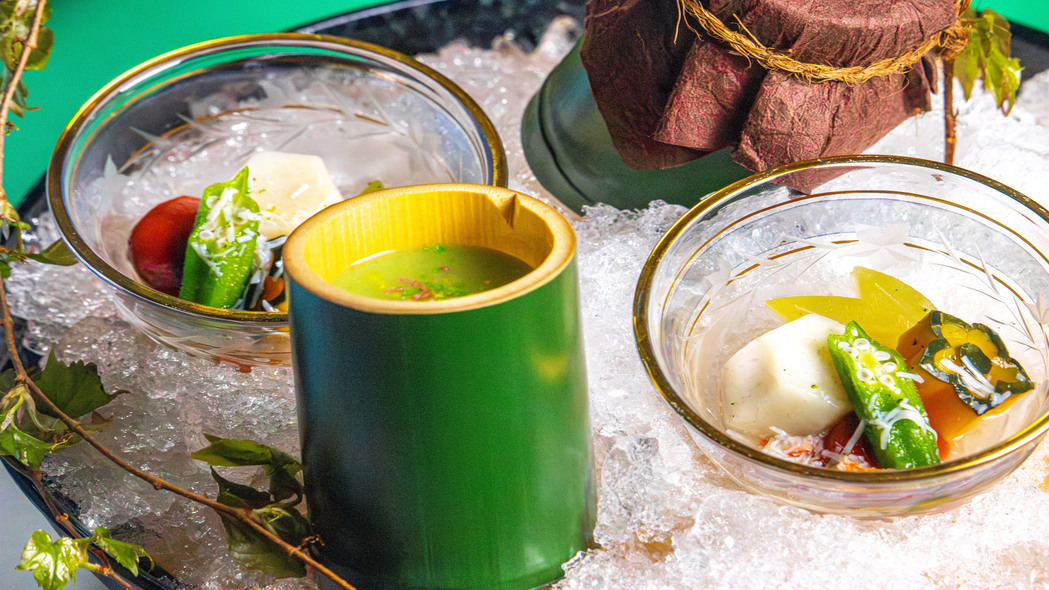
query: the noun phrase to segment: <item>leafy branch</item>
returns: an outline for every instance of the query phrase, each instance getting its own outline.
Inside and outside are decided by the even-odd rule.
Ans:
[[[60,589],[71,579],[75,586],[76,569],[84,569],[116,580],[124,587],[132,590],[135,588],[112,573],[112,568],[106,563],[100,565],[92,562],[89,557],[89,552],[93,546],[112,557],[134,575],[138,575],[138,556],[148,557],[140,546],[122,542],[112,538],[106,528],[98,527],[92,536],[79,538],[61,537],[56,541],[42,530],[35,531],[22,553],[21,563],[15,569],[31,570],[38,584],[44,589]]]
[[[50,7],[47,0],[10,0],[0,4],[0,60],[4,65],[0,80],[4,90],[0,106],[0,197],[4,201],[3,220],[7,223],[9,212],[14,210],[8,202],[2,179],[4,140],[10,128],[9,112],[23,117],[26,110],[31,110],[26,103],[28,91],[22,79],[24,71],[43,69],[47,62],[53,42],[53,33],[42,24],[50,18]],[[14,222],[19,223],[16,214]]]
[[[953,106],[953,81],[956,77],[961,84],[965,99],[970,99],[976,80],[982,80],[984,89],[993,95],[1001,112],[1007,115],[1013,107],[1021,81],[1021,67],[1018,58],[1011,58],[1011,33],[1008,21],[989,8],[978,13],[973,8],[966,8],[960,16],[970,34],[965,43],[958,51],[945,51],[942,55],[945,79],[944,89],[945,119],[945,163],[953,164],[956,145],[956,124],[957,112]]]
[[[303,498],[303,487],[296,477],[302,468],[301,464],[285,453],[253,441],[226,439],[204,434],[211,445],[192,454],[193,459],[204,461],[213,466],[241,467],[248,466],[262,466],[270,482],[268,490],[264,491],[232,482],[222,477],[212,467],[211,474],[219,487],[218,502],[235,509],[248,510],[273,533],[300,546],[313,540],[310,524],[297,508]],[[245,529],[243,525],[220,512],[231,552],[240,563],[279,577],[300,577],[305,575],[302,562],[285,555],[273,553],[265,539]]]
[[[50,500],[43,487],[40,466],[44,456],[83,441],[119,467],[153,486],[215,510],[224,522],[235,557],[251,567],[259,567],[277,575],[304,575],[304,563],[346,590],[354,588],[309,555],[303,548],[312,540],[307,521],[295,507],[302,500],[302,489],[295,476],[302,467],[287,455],[248,441],[227,441],[213,438],[209,447],[197,453],[214,465],[247,464],[263,465],[272,482],[268,493],[227,481],[211,470],[220,490],[216,501],[186,490],[136,468],[100,443],[93,435],[109,422],[95,411],[115,397],[105,392],[94,365],[81,363],[65,366],[52,355],[42,371],[30,372],[21,359],[4,284],[13,264],[32,260],[53,264],[75,264],[75,260],[61,242],[38,253],[25,250],[20,231],[30,228],[20,218],[2,186],[4,139],[14,126],[8,122],[10,112],[20,117],[32,109],[26,102],[28,91],[21,77],[25,71],[44,68],[53,46],[53,33],[43,25],[51,15],[47,0],[4,0],[0,2],[0,50],[2,97],[0,101],[0,229],[4,238],[14,232],[14,247],[0,247],[0,323],[13,368],[0,376],[0,392],[6,392],[0,400],[0,454],[18,459],[59,522],[71,536],[55,540],[38,530],[26,546],[19,569],[31,570],[38,583],[48,590],[59,590],[82,568],[113,579],[126,588],[133,588],[110,567],[110,557],[137,576],[139,556],[147,557],[142,547],[114,540],[104,528],[96,529],[90,537],[80,534]],[[270,554],[274,545],[285,558],[278,567],[256,554]],[[262,462],[246,463],[234,451],[246,451]]]
[[[94,364],[78,362],[68,366],[58,361],[52,353],[45,368],[30,376],[13,369],[0,374],[0,388],[7,392],[0,400],[0,455],[8,455],[17,460],[21,471],[31,480],[44,499],[48,509],[69,536],[54,542],[40,530],[35,533],[23,552],[19,569],[32,569],[39,584],[47,590],[58,590],[75,577],[76,569],[83,568],[114,579],[125,588],[133,588],[113,571],[109,558],[113,558],[132,571],[137,572],[137,555],[144,552],[140,547],[111,540],[106,529],[97,529],[91,537],[83,536],[57,508],[43,487],[40,465],[46,454],[60,451],[77,443],[81,438],[52,412],[37,406],[38,399],[31,391],[36,388],[50,404],[80,416],[90,416],[90,422],[82,427],[84,431],[99,431],[110,422],[95,411],[121,392],[111,395],[104,391]],[[4,329],[9,345],[13,339],[9,314],[5,314]],[[89,560],[89,553],[94,556],[96,563]],[[6,303],[0,290],[0,302]]]

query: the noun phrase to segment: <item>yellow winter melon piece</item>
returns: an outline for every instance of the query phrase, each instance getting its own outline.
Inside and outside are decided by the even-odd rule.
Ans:
[[[804,296],[775,298],[766,302],[768,306],[790,322],[808,314],[816,314],[844,324],[853,320],[862,325],[871,337],[885,346],[895,347],[900,335],[915,325],[935,307],[924,295],[895,277],[863,267],[855,267],[852,274],[858,285],[859,297],[829,296]]]

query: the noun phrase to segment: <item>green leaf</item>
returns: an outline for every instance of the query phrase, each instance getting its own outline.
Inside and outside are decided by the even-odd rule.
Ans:
[[[27,258],[46,264],[62,266],[72,266],[79,262],[68,246],[63,240],[59,239],[37,254],[27,254]]]
[[[11,112],[19,117],[24,116],[24,111],[30,109],[27,103],[28,89],[20,79],[13,97],[13,101],[11,105]],[[4,89],[8,88],[13,78],[13,71],[5,67],[0,69],[0,88]],[[0,41],[0,48],[6,45]],[[0,51],[0,58],[2,58],[2,51]]]
[[[51,54],[54,43],[54,36],[52,31],[46,27],[41,27],[37,40],[37,47],[32,51],[26,65],[26,70],[44,70]]]
[[[2,25],[0,25],[0,60],[7,69],[14,70],[24,48],[24,41],[30,36],[35,10],[26,10],[17,18],[12,10],[2,14]],[[37,40],[37,46],[30,55],[26,68],[33,70],[43,69],[50,55],[53,44],[53,33],[46,27],[42,26],[39,32]],[[50,5],[45,5],[41,23],[46,23],[50,19],[52,9]]]
[[[0,214],[0,219],[13,226],[23,230],[30,229],[29,224],[21,221],[17,209],[8,200],[2,200],[2,214]]]
[[[125,568],[134,576],[138,576],[138,561],[140,556],[153,560],[140,545],[123,542],[112,538],[108,530],[104,527],[95,528],[91,541],[99,548]]]
[[[0,41],[0,60],[7,71],[12,72],[16,69],[17,55],[17,41],[9,37],[5,36]]]
[[[21,416],[36,416],[28,392],[23,386],[14,386],[9,389],[2,399],[0,409],[0,455],[11,456],[31,469],[39,469],[44,456],[56,447],[52,442],[24,430],[19,423]],[[9,381],[9,375],[7,371],[3,375],[4,381]],[[34,426],[30,420],[30,427]]]
[[[302,468],[294,469],[292,465],[286,465],[277,467],[269,466],[264,467],[266,473],[270,479],[270,493],[276,501],[282,501],[293,497],[297,498],[301,497],[303,491],[302,486],[294,475]],[[295,467],[299,464],[295,462]]]
[[[71,417],[76,418],[86,415],[107,404],[122,391],[111,394],[106,393],[95,364],[77,361],[69,365],[59,362],[52,349],[49,356],[45,369],[33,378],[35,382],[48,398],[58,406],[61,411]],[[50,415],[42,409],[43,413]]]
[[[205,434],[210,445],[193,453],[191,457],[214,466],[263,466],[266,474],[270,479],[270,492],[275,500],[279,501],[295,496],[300,496],[303,488],[295,476],[301,469],[301,463],[283,452],[250,440],[227,439]]]
[[[33,533],[29,542],[22,551],[20,563],[15,568],[19,570],[32,570],[34,578],[44,590],[60,590],[71,580],[75,581],[76,568],[88,563],[87,546],[90,540],[86,539],[76,540],[62,536],[55,542],[45,531],[39,530]]]
[[[251,440],[241,439],[227,439],[204,433],[205,438],[211,443],[209,446],[192,453],[191,457],[215,466],[241,466],[264,465],[272,462],[273,452],[271,448]]]
[[[48,453],[57,450],[54,445],[31,436],[20,429],[13,422],[9,423],[5,421],[5,426],[0,432],[0,455],[12,456],[24,465],[33,470],[39,470],[44,456]]]
[[[0,391],[6,391],[0,406],[0,455],[12,456],[31,469],[39,469],[44,456],[72,446],[82,439],[58,419],[39,411],[27,389],[16,384],[14,370],[8,370],[0,374]],[[97,432],[106,427],[110,421],[92,410],[90,422],[81,425],[87,430]],[[85,399],[82,395],[66,406],[74,409],[87,407]],[[64,366],[52,359],[55,367]]]
[[[998,107],[1003,113],[1008,114],[1014,105],[1021,80],[1021,68],[1018,58],[1011,58],[1011,35],[1008,21],[989,8],[978,14],[970,7],[963,16],[971,24],[969,41],[965,47],[955,58],[953,73],[962,86],[965,98],[969,99],[976,80],[981,78],[985,89],[994,96]]]
[[[90,422],[85,422],[81,421],[81,427],[90,432],[101,432],[107,428],[112,422],[112,418],[104,416],[97,412],[92,412],[90,416]]]
[[[964,97],[968,100],[971,96],[975,82],[980,76],[980,62],[975,45],[970,44],[955,58],[954,67],[954,74],[962,86]]]
[[[250,440],[226,439],[205,433],[210,445],[191,454],[192,458],[217,466],[262,466],[270,481],[270,488],[268,493],[249,486],[235,483],[223,478],[212,468],[212,476],[219,485],[218,502],[234,508],[249,509],[264,522],[267,529],[288,543],[298,546],[309,535],[310,527],[308,521],[292,507],[302,500],[302,487],[295,476],[301,469],[301,464],[286,453]],[[301,577],[305,575],[304,565],[297,558],[291,557],[265,537],[240,521],[220,513],[232,557],[241,564],[278,577]],[[297,498],[289,505],[275,504],[292,496]]]
[[[225,515],[220,514],[225,531],[231,556],[239,563],[247,567],[260,570],[277,578],[304,577],[306,573],[304,564],[298,559],[285,553],[282,549],[247,525]],[[276,527],[273,522],[267,521],[267,529],[294,529],[296,525],[278,522]],[[301,536],[298,540],[284,539],[297,546],[302,540]],[[288,513],[287,519],[295,518]]]
[[[272,502],[271,494],[256,489],[250,486],[234,483],[222,477],[211,467],[211,474],[219,486],[219,493],[216,500],[225,505],[236,508],[263,508]]]
[[[297,547],[302,545],[303,541],[310,535],[311,528],[309,522],[301,513],[294,509],[289,509],[277,506],[270,506],[255,510],[255,514],[263,520],[270,531],[289,544]]]

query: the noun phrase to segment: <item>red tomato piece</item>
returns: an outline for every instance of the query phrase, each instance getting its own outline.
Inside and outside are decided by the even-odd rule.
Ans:
[[[192,231],[201,199],[188,196],[181,196],[158,204],[141,218],[133,229],[129,241],[130,256],[135,269],[147,285],[166,294],[177,296],[181,286],[184,259],[189,236]]]
[[[823,442],[824,449],[833,453],[840,454],[859,426],[859,420],[855,412],[850,411],[844,417],[834,424],[824,437]],[[872,466],[879,467],[878,463],[874,456],[870,443],[865,434],[862,434],[851,449],[850,453],[863,459]]]

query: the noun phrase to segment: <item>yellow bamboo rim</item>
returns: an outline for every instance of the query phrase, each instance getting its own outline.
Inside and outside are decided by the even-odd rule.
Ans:
[[[575,253],[576,236],[568,220],[552,207],[535,198],[505,188],[467,184],[429,184],[382,190],[332,205],[309,219],[292,232],[283,249],[285,271],[292,280],[312,294],[338,305],[372,313],[395,314],[434,314],[482,308],[524,295],[550,282],[570,263]],[[502,286],[471,295],[434,301],[404,301],[386,300],[355,294],[333,285],[330,281],[356,261],[387,251],[420,248],[434,243],[485,247],[513,255],[534,268],[523,277]]]

